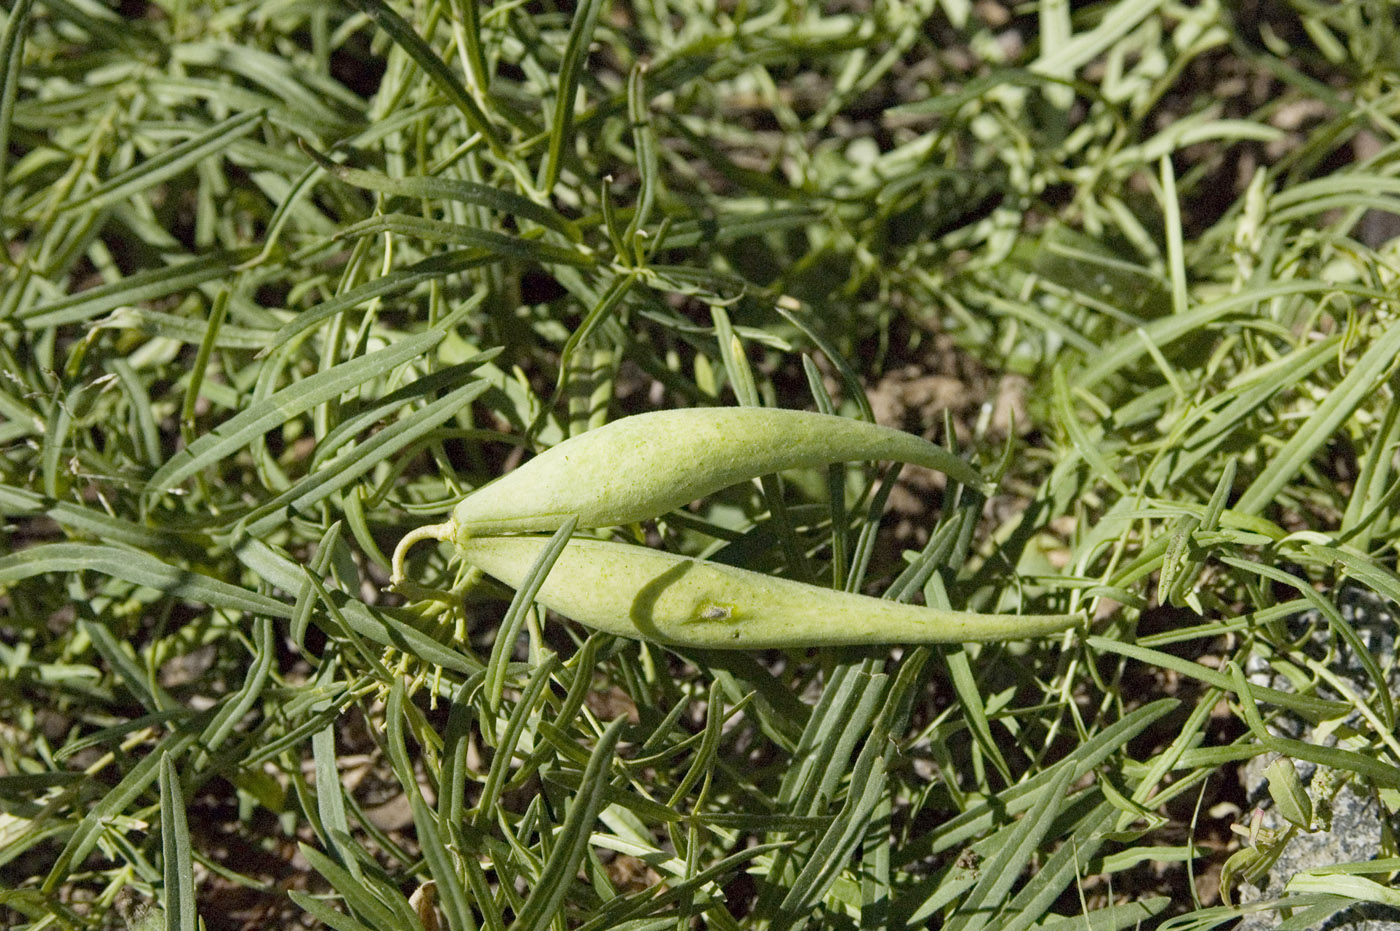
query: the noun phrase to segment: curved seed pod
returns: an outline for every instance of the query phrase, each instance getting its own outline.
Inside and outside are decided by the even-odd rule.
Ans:
[[[404,538],[395,557],[395,578],[401,578],[402,557],[415,542],[430,538],[460,542],[477,535],[556,530],[569,516],[577,516],[579,529],[623,525],[655,518],[716,491],[753,478],[793,468],[817,467],[843,461],[901,461],[941,471],[954,479],[987,492],[991,487],[973,467],[947,450],[918,436],[863,421],[811,412],[751,407],[747,408],[701,408],[653,412],[626,417],[568,439],[462,499],[447,523],[418,529]]]
[[[848,418],[801,411],[759,408],[699,408],[646,413],[623,418],[566,440],[460,501],[450,519],[456,530],[474,535],[556,530],[568,516],[577,515],[580,528],[618,526],[655,518],[715,491],[769,473],[846,461],[898,460],[932,468],[979,489],[986,483],[974,468],[944,448],[912,434]]]
[[[938,610],[837,591],[633,545],[578,539],[568,542],[539,589],[535,601],[573,620],[614,634],[669,644],[714,649],[745,649],[1013,640],[1060,632],[1083,622],[1079,615],[994,615]],[[514,588],[522,584],[549,538],[524,536],[472,538],[457,544],[464,560]]]

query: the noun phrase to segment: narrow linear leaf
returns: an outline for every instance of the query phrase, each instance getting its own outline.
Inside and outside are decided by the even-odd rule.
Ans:
[[[159,683],[152,681],[147,670],[137,660],[133,646],[124,640],[119,640],[107,625],[84,617],[79,619],[78,626],[89,638],[94,649],[100,655],[116,681],[153,713],[176,707],[177,703]]]
[[[385,931],[381,926],[372,929],[349,916],[332,908],[320,900],[306,893],[290,889],[287,894],[292,901],[318,921],[337,931]]]
[[[109,367],[126,393],[130,410],[136,422],[136,434],[140,439],[140,447],[144,457],[144,464],[152,468],[163,458],[159,433],[149,393],[136,372],[126,359],[116,358],[109,361]]]
[[[1019,68],[998,68],[990,73],[964,82],[960,88],[919,100],[890,107],[889,113],[911,116],[929,116],[949,113],[1002,88],[1021,87],[1045,87],[1063,82],[1061,79]],[[1081,90],[1089,86],[1082,85]]]
[[[145,526],[67,501],[57,501],[30,490],[0,484],[0,512],[11,517],[44,515],[71,532],[88,535],[103,540],[143,549],[167,549],[180,542],[183,535],[172,530]]]
[[[148,554],[116,546],[99,544],[56,543],[30,547],[0,559],[0,584],[10,584],[39,574],[92,571],[214,607],[280,618],[290,617],[291,610],[288,605],[266,596],[193,571],[168,564]]]
[[[303,144],[303,149],[328,173],[345,184],[397,196],[435,200],[450,200],[482,207],[530,220],[564,235],[577,242],[583,237],[577,224],[549,207],[516,193],[469,180],[426,176],[392,177],[380,173],[358,169],[334,162],[319,152]]]
[[[1395,717],[1394,701],[1386,677],[1372,651],[1332,601],[1323,597],[1307,582],[1277,567],[1221,555],[1222,562],[1244,572],[1253,573],[1294,588],[1327,622],[1330,628],[1347,644],[1373,684],[1380,704],[1380,712],[1388,728],[1393,728]]]
[[[997,744],[991,728],[966,648],[946,651],[945,660],[965,718],[974,737],[982,751],[992,762],[1007,785],[1013,782],[1010,770]]]
[[[125,720],[119,724],[90,733],[84,737],[66,744],[54,752],[54,759],[60,762],[90,747],[106,745],[116,745],[133,732],[164,725],[173,721],[184,721],[194,717],[196,713],[184,707],[173,707],[155,713],[143,715]],[[71,774],[83,778],[88,778],[79,771],[71,771]]]
[[[1149,927],[1151,920],[1172,904],[1173,900],[1166,896],[1156,896],[1140,899],[1135,902],[1113,905],[1079,914],[1061,916],[1057,915],[1051,916],[1039,927],[1041,931],[1119,931],[1123,929]],[[1230,914],[1221,921],[1233,921],[1236,914]]]
[[[861,420],[874,423],[876,419],[868,397],[864,391],[862,378],[851,366],[849,361],[821,334],[815,328],[816,320],[805,319],[803,315],[780,304],[775,308],[782,317],[801,331],[827,358],[839,371],[848,391],[848,395],[856,404],[859,410]]]
[[[390,36],[446,95],[463,114],[472,130],[480,134],[496,154],[503,154],[502,142],[487,116],[467,90],[443,61],[404,19],[381,0],[350,0],[351,4],[364,13],[381,29]]]
[[[1175,174],[1169,157],[1163,153],[1159,162],[1168,264],[1172,288],[1172,300],[1173,312],[1179,314],[1187,312],[1189,307],[1180,203],[1178,199]]]
[[[1101,53],[1157,10],[1160,5],[1159,0],[1138,0],[1138,2],[1119,3],[1107,12],[1093,28],[1069,37],[1067,41],[1046,47],[1032,66],[1033,70],[1049,74],[1072,72]]]
[[[550,128],[548,153],[540,185],[542,192],[549,195],[558,179],[565,145],[572,140],[575,100],[580,79],[587,62],[588,50],[604,0],[583,0],[573,11],[573,20],[560,68],[558,89],[556,93],[554,113]]]
[[[417,378],[400,388],[377,399],[362,402],[357,410],[342,409],[342,420],[317,440],[309,468],[315,470],[342,454],[354,443],[354,438],[392,415],[398,410],[417,401],[430,402],[441,390],[469,386],[471,377],[477,369],[499,354],[500,346],[490,351],[472,356],[462,363],[443,367]],[[476,431],[483,436],[504,436],[490,431]]]
[[[272,336],[268,345],[275,346],[285,344],[337,314],[369,301],[402,293],[427,282],[442,281],[457,273],[489,262],[492,258],[478,249],[463,249],[430,257],[405,268],[389,273],[298,313]],[[479,289],[463,304],[473,309],[480,304],[487,292]]]
[[[487,94],[490,79],[481,37],[481,22],[480,11],[477,4],[471,0],[453,0],[453,9],[463,26],[462,32],[465,40],[465,55],[472,84],[483,95]]]
[[[227,314],[230,292],[229,288],[221,288],[211,309],[208,321],[199,340],[199,346],[181,406],[181,419],[182,437],[187,443],[191,441],[195,431],[195,421],[199,398],[212,353],[219,340]]]
[[[1217,321],[1237,312],[1244,312],[1273,300],[1291,296],[1324,293],[1346,294],[1362,300],[1385,302],[1390,299],[1384,293],[1356,286],[1316,280],[1282,282],[1244,291],[1202,305],[1184,314],[1174,314],[1152,321],[1142,328],[1125,334],[1101,349],[1089,366],[1074,375],[1077,388],[1088,390],[1122,369],[1133,364],[1149,351],[1143,338],[1161,350],[1178,340],[1202,331]]]
[[[947,925],[948,931],[977,931],[995,917],[1006,897],[1045,838],[1058,813],[1073,773],[1073,769],[1065,768],[1056,778],[1038,792],[1034,805],[1017,824],[1010,837],[993,858],[983,866],[981,878],[961,904],[958,913]]]
[[[211,349],[261,349],[269,345],[274,331],[226,325],[213,314],[208,322],[135,307],[121,307],[90,325],[92,329],[136,330],[164,338],[195,344],[209,345]]]
[[[1102,438],[1092,438],[1081,421],[1070,394],[1063,367],[1057,366],[1053,374],[1054,395],[1059,418],[1069,434],[1074,448],[1092,469],[1094,473],[1122,496],[1127,497],[1132,493],[1110,464],[1101,447]]]
[[[228,275],[230,269],[253,254],[251,250],[240,250],[235,252],[216,252],[194,259],[131,275],[114,282],[86,290],[15,313],[28,329],[37,329],[68,324],[92,318],[124,305],[132,305],[185,291],[205,282]]]
[[[1400,357],[1400,323],[1390,326],[1369,348],[1336,388],[1332,390],[1276,454],[1265,469],[1234,505],[1234,509],[1246,513],[1257,513],[1273,502],[1284,488],[1322,446],[1330,442],[1341,425],[1375,390]]]
[[[796,917],[812,908],[830,888],[863,838],[873,812],[885,793],[887,783],[884,758],[870,751],[879,744],[872,742],[861,755],[851,775],[851,792],[830,826],[820,839],[790,887],[780,907],[785,916]]]
[[[219,123],[202,133],[124,171],[91,190],[61,206],[59,210],[70,211],[80,208],[86,211],[94,211],[153,187],[190,168],[202,160],[227,148],[236,140],[254,131],[266,115],[262,110],[256,110],[238,114]]]
[[[116,817],[123,813],[159,775],[160,766],[165,756],[179,756],[195,741],[195,734],[177,734],[166,737],[143,758],[96,804],[90,807],[56,859],[40,888],[47,894],[53,893],[68,877],[71,870],[80,866]]]
[[[402,927],[395,919],[394,910],[380,898],[368,874],[363,873],[353,874],[326,854],[304,843],[299,843],[298,848],[312,869],[319,873],[343,899],[349,908],[371,924],[378,931]],[[391,894],[398,895],[397,890],[393,890]]]
[[[540,703],[551,676],[556,672],[559,661],[556,654],[550,653],[532,674],[515,705],[499,738],[491,765],[483,782],[477,802],[475,818],[478,824],[486,824],[497,816],[497,803],[508,781],[516,749],[529,721],[541,711]]]
[[[442,330],[434,329],[401,340],[384,349],[348,361],[289,386],[246,408],[172,457],[151,477],[150,488],[153,493],[160,494],[251,443],[266,432],[391,370],[426,353],[444,337]]]
[[[556,393],[562,394],[573,366],[573,359],[579,349],[622,301],[638,279],[638,272],[634,271],[614,277],[607,290],[567,340],[560,355]]]
[[[1063,841],[1058,849],[1040,865],[999,916],[998,931],[1025,931],[1041,922],[1046,912],[1069,886],[1081,877],[1086,862],[1095,855],[1106,839],[1103,834],[1110,829],[1117,814],[1113,806],[1105,801],[1080,822],[1071,836]]]
[[[394,680],[386,706],[386,744],[394,770],[408,799],[419,845],[436,887],[436,895],[451,931],[477,931],[456,862],[444,843],[443,834],[435,813],[425,802],[416,778],[404,736],[404,717],[405,691],[402,678]]]
[[[901,851],[897,867],[921,857],[948,850],[991,828],[1008,815],[1016,814],[1029,808],[1042,788],[1056,778],[1060,767],[1070,768],[1081,774],[1097,767],[1153,723],[1178,708],[1181,703],[1174,699],[1159,699],[1126,715],[1084,742],[1063,760],[1009,788],[939,826]]]
[[[785,841],[753,845],[712,864],[682,880],[664,883],[664,892],[657,893],[663,886],[659,885],[629,896],[620,896],[607,904],[588,922],[579,927],[577,931],[603,931],[624,926],[624,922],[636,919],[649,912],[655,915],[673,903],[684,899],[708,884],[715,883],[742,865],[785,846]],[[675,919],[667,918],[668,925],[674,927]]]
[[[1400,482],[1391,481],[1393,452],[1400,444],[1400,404],[1391,402],[1387,407],[1382,422],[1376,430],[1339,527],[1344,540],[1350,540],[1359,551],[1368,551],[1375,532],[1379,528],[1375,526],[1376,518],[1400,492]]]
[[[429,808],[416,788],[409,788],[407,792],[418,841],[436,886],[437,902],[451,931],[476,931],[477,927],[470,908],[468,896],[455,861],[444,842],[433,810]]]
[[[569,809],[563,825],[555,839],[554,846],[537,882],[530,892],[511,927],[513,931],[544,931],[558,914],[583,859],[592,831],[592,827],[602,807],[614,753],[626,721],[625,716],[616,719],[609,725],[595,747],[584,772],[579,792]]]
[[[5,180],[9,146],[9,138],[23,57],[25,39],[34,0],[18,0],[8,13],[4,32],[0,36],[0,191],[6,190]]]
[[[648,66],[643,62],[638,62],[629,73],[627,86],[628,112],[632,127],[634,149],[636,156],[638,176],[638,188],[636,206],[624,236],[636,249],[638,235],[644,235],[660,183],[660,170],[656,136],[650,116],[645,78]]]
[[[399,650],[422,661],[459,673],[470,675],[480,670],[482,665],[468,654],[460,653],[426,633],[397,618],[391,610],[371,607],[345,593],[331,590],[327,596],[354,632],[376,643]],[[251,570],[275,586],[289,593],[299,592],[307,578],[303,567],[282,556],[262,541],[246,537],[231,544],[235,557]]]
[[[577,525],[577,516],[572,516],[553,534],[548,544],[543,548],[514,595],[498,631],[488,663],[484,686],[488,707],[494,712],[499,709],[503,692],[508,661],[525,618],[548,574],[569,541]]]
[[[332,722],[312,735],[312,756],[316,782],[316,808],[320,821],[320,832],[323,842],[353,879],[363,883],[362,871],[351,850],[340,847],[338,838],[349,833],[349,824],[335,747],[336,725]],[[330,702],[322,702],[317,710],[324,712],[330,707]]]
[[[1091,648],[1119,654],[1153,665],[1173,670],[1225,691],[1233,691],[1233,683],[1228,675],[1218,670],[1162,652],[1091,635],[1085,641]],[[1260,686],[1252,687],[1252,693],[1257,699],[1292,710],[1314,721],[1318,721],[1345,717],[1353,710],[1350,704],[1291,693]]]
[[[484,671],[467,679],[458,690],[453,699],[442,738],[442,758],[438,799],[438,818],[445,824],[457,825],[463,823],[464,793],[468,774],[467,755],[472,743],[471,727],[476,710],[471,700],[484,679]]]
[[[185,805],[175,764],[170,754],[162,754],[159,777],[161,830],[164,876],[163,894],[167,931],[196,931],[199,921],[195,904],[194,880],[190,837],[186,817]]]
[[[1378,786],[1394,789],[1400,788],[1400,766],[1388,764],[1359,752],[1321,746],[1272,734],[1265,724],[1253,697],[1256,688],[1250,685],[1237,665],[1231,661],[1228,665],[1228,675],[1232,682],[1231,689],[1238,697],[1243,716],[1251,731],[1261,744],[1283,755],[1363,776]]]
[[[1317,558],[1342,566],[1352,577],[1366,584],[1379,594],[1394,603],[1400,604],[1400,576],[1394,571],[1365,556],[1337,547],[1310,544],[1305,547],[1305,551]]]
[[[376,434],[366,442],[355,446],[352,453],[344,455],[303,479],[244,518],[249,535],[261,537],[287,521],[292,513],[304,513],[318,503],[349,485],[381,463],[448,421],[489,388],[489,383],[479,381],[464,386],[405,417]]]
[[[597,261],[581,247],[574,249],[485,229],[403,214],[388,214],[369,218],[344,228],[338,235],[343,238],[362,236],[376,236],[388,233],[419,238],[431,242],[440,242],[482,249],[495,259],[508,259],[593,268]]]
[[[1324,893],[1330,895],[1346,896],[1354,900],[1379,904],[1394,909],[1400,909],[1400,890],[1360,876],[1350,876],[1331,874],[1319,875],[1309,872],[1297,873],[1287,884],[1286,891],[1293,893]]]

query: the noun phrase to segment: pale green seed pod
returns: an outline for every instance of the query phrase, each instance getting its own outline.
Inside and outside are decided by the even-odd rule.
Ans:
[[[580,529],[625,525],[658,517],[723,488],[775,472],[852,461],[899,461],[931,468],[984,492],[991,487],[973,467],[942,447],[914,435],[862,421],[801,411],[749,407],[745,408],[700,408],[646,413],[623,418],[564,441],[461,500],[446,524],[422,528],[405,537],[395,555],[395,579],[401,579],[403,557],[411,544],[426,538],[462,542],[470,537],[519,532],[552,532],[574,515]]]
[[[566,545],[536,595],[537,602],[577,622],[614,634],[667,644],[712,649],[791,648],[1013,640],[1061,632],[1084,622],[1079,615],[1000,615],[938,610],[837,591],[638,546],[577,538]],[[522,585],[549,539],[537,536],[472,538],[458,543],[461,558],[513,588]]]

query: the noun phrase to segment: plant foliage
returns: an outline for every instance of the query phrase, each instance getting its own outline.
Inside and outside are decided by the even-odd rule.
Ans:
[[[1296,823],[1346,786],[1394,811],[1400,787],[1393,666],[1339,606],[1348,591],[1400,601],[1397,383],[1400,167],[1398,24],[1388,3],[1042,2],[1033,8],[962,0],[718,3],[209,0],[17,0],[0,17],[0,924],[17,929],[327,927],[339,929],[1044,928],[1220,927],[1250,910],[1280,909],[1302,928],[1361,901],[1392,905],[1393,838],[1375,860],[1296,876],[1283,900],[1241,906],[1238,887],[1267,866],[1282,840],[1230,833],[1246,803],[1236,768],[1266,754],[1318,765],[1307,787],[1272,768],[1270,788]],[[766,477],[642,528],[651,545],[834,587],[958,609],[1087,612],[1093,630],[1043,643],[714,654],[595,634],[480,582],[463,602],[389,595],[387,558],[400,537],[528,456],[629,412],[733,403],[825,410],[930,434],[1003,479],[996,497],[864,465]],[[448,550],[413,559],[424,586],[456,587]],[[1273,725],[1303,719],[1335,739],[1308,743]],[[1325,658],[1307,652],[1310,629],[1325,633]]]

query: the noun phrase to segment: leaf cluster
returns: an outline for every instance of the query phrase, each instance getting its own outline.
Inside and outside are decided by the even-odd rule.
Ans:
[[[1210,928],[1268,908],[1303,928],[1362,901],[1393,904],[1394,838],[1378,841],[1377,859],[1298,875],[1280,901],[1241,905],[1236,884],[1266,869],[1275,839],[1234,840],[1239,763],[1268,755],[1317,765],[1307,787],[1271,768],[1270,788],[1293,833],[1323,829],[1314,815],[1345,785],[1396,808],[1395,654],[1347,603],[1357,591],[1400,602],[1395,214],[1400,214],[1396,23],[1386,4],[1069,3],[1046,0],[1034,10],[950,0],[813,3],[300,3],[17,0],[0,15],[0,925],[26,928],[326,926],[339,929],[752,928]],[[712,655],[590,633],[480,583],[465,600],[405,602],[385,593],[392,545],[525,457],[629,412],[721,404],[810,408],[871,420],[905,376],[943,362],[969,392],[967,403],[896,403],[898,418],[1003,477],[998,497],[863,465],[763,478],[643,528],[652,544],[834,587],[976,611],[1086,610],[1093,634],[1046,643]],[[426,583],[462,589],[443,551],[420,561]],[[912,487],[924,499],[897,522],[883,516]],[[1301,720],[1330,742],[1284,736]]]

